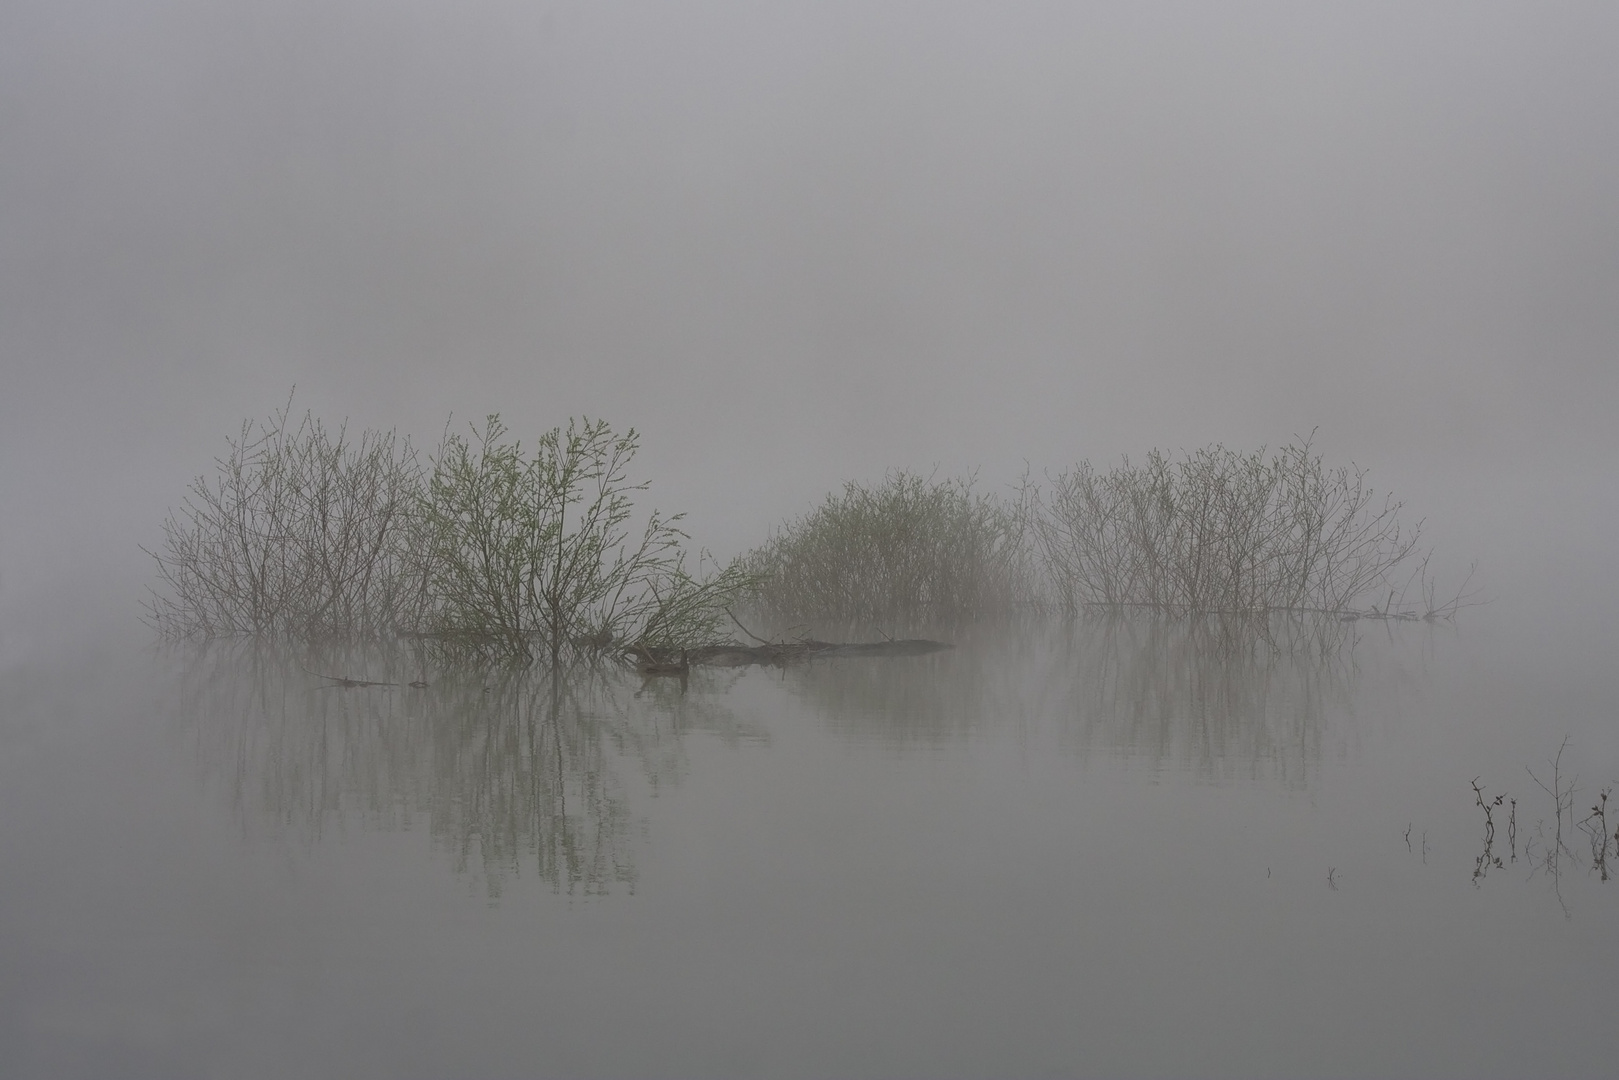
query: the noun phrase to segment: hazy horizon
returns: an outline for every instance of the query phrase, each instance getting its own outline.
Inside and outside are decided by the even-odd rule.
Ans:
[[[897,468],[968,472],[995,488],[1020,472],[1220,442],[1243,450],[1312,432],[1330,462],[1368,465],[1456,563],[1480,559],[1496,592],[1549,587],[1527,563],[1575,552],[1600,564],[1611,546],[1619,294],[1619,70],[1610,60],[1619,14],[1607,5],[1220,5],[471,5],[284,4],[267,9],[12,3],[0,17],[0,353],[8,387],[0,399],[0,621],[31,625],[73,601],[132,611],[161,519],[242,422],[294,401],[327,420],[401,429],[431,447],[443,425],[496,411],[529,436],[584,413],[641,430],[654,503],[687,512],[695,543],[734,553],[842,484]]]

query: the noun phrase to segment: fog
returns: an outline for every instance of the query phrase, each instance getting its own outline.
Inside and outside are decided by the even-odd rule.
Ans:
[[[994,488],[1022,471],[1219,441],[1246,449],[1314,431],[1329,462],[1356,460],[1407,501],[1453,560],[1479,559],[1495,594],[1598,606],[1565,568],[1607,563],[1615,514],[1613,404],[1619,400],[1619,76],[1612,5],[571,4],[95,4],[14,0],[0,12],[0,616],[9,649],[53,639],[60,620],[133,620],[162,517],[242,421],[285,403],[357,425],[399,427],[431,447],[445,425],[500,411],[520,434],[587,414],[639,429],[657,504],[687,511],[696,542],[732,554],[842,482],[899,467],[967,471]]]
[[[1619,483],[1619,67],[1614,3],[743,3],[6,0],[0,20],[0,1068],[14,1076],[873,1075],[1599,1075],[1619,1051],[1610,1014],[1618,937],[1606,802],[1619,777]],[[996,616],[740,650],[650,637],[651,616],[700,608],[669,563],[613,586],[654,596],[635,618],[548,623],[551,666],[466,663],[489,640],[522,656],[537,624],[445,620],[379,643],[243,640],[161,649],[139,620],[165,518],[244,424],[289,404],[335,426],[400,429],[425,452],[494,411],[523,440],[584,415],[641,432],[637,477],[719,559],[745,552],[842,485],[905,469],[1003,492],[1021,476],[1221,443],[1243,453],[1308,437],[1329,466],[1357,463],[1424,528],[1444,594],[1476,563],[1484,605],[1456,615],[1254,591],[1271,546],[1309,547],[1328,514],[1232,513],[1248,620],[1167,617],[1174,605],[1123,597],[1109,619],[1012,617],[1035,596],[1008,570]],[[384,538],[385,525],[334,529],[315,498],[260,534],[287,551],[300,535]],[[1205,565],[1208,514],[1126,568]],[[963,560],[1023,571],[1008,523]],[[347,562],[311,542],[328,584],[381,580]],[[865,547],[906,559],[925,544],[896,528]],[[1350,540],[1296,564],[1359,566]],[[803,578],[851,582],[842,554]]]

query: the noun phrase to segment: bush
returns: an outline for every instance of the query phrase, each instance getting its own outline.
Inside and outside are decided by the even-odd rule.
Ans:
[[[925,617],[950,617],[1006,607],[1028,597],[1020,515],[997,499],[973,494],[971,480],[937,481],[901,470],[874,487],[851,482],[809,514],[788,524],[743,560],[746,569],[758,579],[754,601],[765,617],[785,623],[825,620],[894,623]]]
[[[507,437],[497,415],[474,433],[476,447],[461,435],[448,435],[434,464],[425,504],[430,548],[432,619],[437,635],[488,644],[513,655],[530,656],[536,648],[558,664],[564,652],[589,653],[630,644],[662,648],[686,647],[711,636],[745,579],[738,568],[730,568],[701,580],[687,571],[679,514],[666,518],[653,510],[636,540],[631,538],[632,495],[648,486],[628,480],[628,470],[639,444],[635,431],[616,436],[605,422],[574,422],[541,435],[531,455]]]
[[[1030,501],[1030,518],[1044,575],[1061,606],[1070,611],[1085,607],[1146,607],[1174,614],[1256,614],[1279,610],[1346,611],[1415,553],[1421,525],[1405,529],[1398,520],[1402,503],[1375,494],[1359,468],[1326,469],[1307,441],[1286,447],[1268,458],[1263,450],[1244,455],[1217,445],[1172,461],[1155,450],[1139,467],[1127,461],[1104,474],[1083,463],[1052,478],[1049,492],[1035,492]]]
[[[279,638],[414,636],[449,649],[517,657],[595,656],[625,645],[676,649],[714,639],[728,604],[749,581],[738,567],[696,574],[688,570],[680,517],[652,513],[632,541],[633,495],[647,488],[626,478],[639,441],[634,431],[618,436],[604,423],[574,422],[540,436],[531,455],[510,440],[496,415],[472,439],[448,434],[428,471],[406,438],[368,431],[353,441],[342,427],[333,434],[310,416],[293,426],[285,409],[261,424],[246,423],[212,477],[195,479],[182,509],[169,515],[155,560],[159,580],[148,602],[148,620],[169,638],[239,635]]]
[[[367,431],[354,441],[343,426],[332,433],[307,413],[296,426],[290,425],[290,405],[266,421],[245,423],[212,478],[195,478],[181,509],[165,519],[161,547],[152,553],[160,582],[147,603],[148,620],[169,638],[242,634],[306,637],[340,634],[379,636],[417,625],[424,612],[426,572],[420,541],[421,469],[409,440],[388,432]]]
[[[689,570],[681,515],[637,517],[633,498],[648,486],[629,477],[639,438],[586,419],[542,434],[528,453],[493,415],[469,437],[448,433],[428,470],[407,439],[390,432],[331,432],[308,414],[292,425],[289,406],[264,422],[244,424],[212,478],[196,478],[182,507],[165,520],[147,619],[167,636],[358,637],[416,636],[456,651],[562,660],[636,648],[644,658],[723,638],[730,605],[745,595],[776,625],[816,622],[896,624],[977,614],[1049,598],[1064,610],[1146,608],[1170,614],[1258,615],[1281,611],[1387,618],[1424,617],[1395,607],[1389,576],[1415,554],[1421,526],[1402,527],[1400,503],[1369,488],[1363,469],[1326,468],[1307,440],[1268,455],[1210,447],[1173,461],[1158,451],[1103,473],[1083,463],[1052,478],[1045,490],[1027,482],[1016,504],[973,493],[971,479],[936,480],[901,470],[873,486],[853,482],[729,567]],[[1465,588],[1448,602],[1437,597],[1423,559],[1406,586],[1420,579],[1427,618],[1443,618],[1474,601]],[[1356,609],[1374,588],[1385,606]]]

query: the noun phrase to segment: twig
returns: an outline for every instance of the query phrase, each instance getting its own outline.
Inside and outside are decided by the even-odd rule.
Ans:
[[[740,630],[747,636],[759,644],[768,646],[778,644],[766,640],[752,633],[747,627],[742,624],[729,607],[722,608]]]

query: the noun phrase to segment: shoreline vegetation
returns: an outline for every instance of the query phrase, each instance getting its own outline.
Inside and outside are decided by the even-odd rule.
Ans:
[[[1403,503],[1372,489],[1362,468],[1326,466],[1307,438],[1275,450],[1240,453],[1218,445],[1173,457],[1157,451],[1102,471],[1087,463],[1023,482],[1007,496],[980,493],[973,480],[895,471],[876,483],[849,482],[809,512],[778,527],[757,547],[723,565],[692,545],[679,515],[640,507],[650,486],[634,469],[640,436],[583,418],[519,442],[497,414],[445,436],[429,456],[400,433],[329,428],[309,412],[296,419],[290,401],[278,413],[243,425],[209,476],[198,476],[163,523],[145,620],[166,638],[407,639],[446,663],[495,660],[566,664],[615,660],[649,675],[684,675],[691,665],[784,664],[813,657],[917,655],[949,646],[924,638],[896,640],[882,631],[1030,610],[1061,615],[1146,613],[1178,620],[1214,620],[1227,632],[1270,638],[1277,617],[1333,625],[1364,620],[1446,620],[1478,600],[1469,576],[1454,593],[1439,593],[1416,524],[1402,522]],[[812,629],[874,627],[883,640],[849,643],[818,640]],[[737,613],[773,633],[768,639],[749,630]]]

